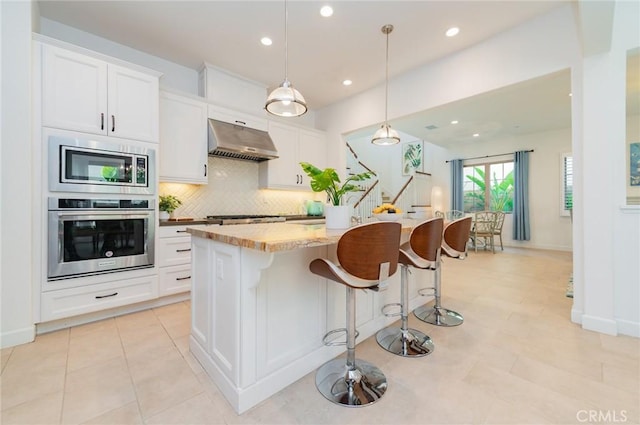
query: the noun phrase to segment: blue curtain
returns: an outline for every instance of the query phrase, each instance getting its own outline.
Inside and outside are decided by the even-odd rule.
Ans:
[[[529,169],[529,152],[525,151],[515,152],[514,165],[514,184],[513,223],[513,236],[514,240],[530,240],[530,229],[529,208],[528,191]]]
[[[450,160],[451,166],[451,209],[454,210],[464,211],[463,183],[464,176],[463,175],[463,159]]]

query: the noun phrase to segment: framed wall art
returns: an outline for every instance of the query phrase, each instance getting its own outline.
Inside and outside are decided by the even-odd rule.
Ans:
[[[413,142],[409,143],[405,143],[402,148],[402,175],[411,175],[416,170],[421,170],[423,166],[423,149],[422,142]]]

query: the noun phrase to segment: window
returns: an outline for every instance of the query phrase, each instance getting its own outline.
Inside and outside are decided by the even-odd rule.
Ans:
[[[464,212],[470,212],[488,210],[509,212],[513,212],[513,202],[514,180],[513,172],[514,164],[513,160],[505,162],[478,164],[463,167],[464,178],[463,182],[464,202]]]
[[[573,205],[573,161],[571,153],[562,154],[562,170],[561,211],[561,216],[570,216]]]

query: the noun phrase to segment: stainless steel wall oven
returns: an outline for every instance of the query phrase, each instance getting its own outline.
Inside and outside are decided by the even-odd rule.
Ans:
[[[154,266],[154,260],[155,207],[153,199],[78,199],[53,197],[48,199],[48,280],[54,280]]]

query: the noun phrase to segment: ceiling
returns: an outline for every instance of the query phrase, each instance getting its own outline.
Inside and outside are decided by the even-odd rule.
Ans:
[[[389,78],[479,43],[492,36],[568,3],[573,0],[521,1],[365,1],[314,1],[294,0],[288,2],[288,76],[293,85],[303,93],[311,110],[318,109],[384,83],[385,73],[385,37],[380,30],[384,24],[393,24],[395,28],[389,37]],[[39,1],[41,16],[196,70],[206,62],[263,84],[270,89],[281,83],[285,72],[284,1],[157,1],[149,0],[127,1]],[[570,126],[570,76],[567,70],[393,121],[391,125],[403,132],[439,145],[470,142],[471,133],[480,133],[482,137],[538,131]],[[326,3],[333,5],[334,15],[329,18],[320,17],[319,8]],[[449,39],[443,34],[451,26],[460,27],[460,34]],[[273,45],[266,47],[259,42],[264,35],[273,38]],[[340,83],[346,78],[354,81],[348,88]],[[456,126],[449,124],[454,118],[460,121]],[[438,127],[429,131],[428,126]]]

